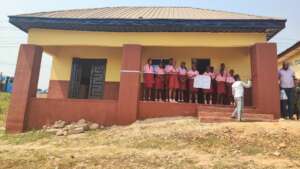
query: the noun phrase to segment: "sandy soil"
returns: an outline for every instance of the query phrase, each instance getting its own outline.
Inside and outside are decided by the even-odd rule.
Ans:
[[[123,127],[115,126],[78,135],[62,136],[57,136],[39,131],[16,135],[6,135],[2,130],[0,133],[0,168],[25,169],[38,169],[42,168],[49,169],[96,169],[100,168],[109,169],[141,169],[145,168],[178,169],[252,169],[293,169],[300,168],[300,122],[285,121],[276,123],[233,123],[211,124],[203,124],[194,118],[186,118],[181,117],[175,118],[151,119],[137,122],[129,126]]]

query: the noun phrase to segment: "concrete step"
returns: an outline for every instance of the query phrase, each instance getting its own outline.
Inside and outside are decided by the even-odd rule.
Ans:
[[[198,113],[198,117],[201,122],[213,123],[216,122],[229,122],[236,121],[235,119],[231,119],[231,114],[233,110],[233,106],[213,105],[215,106],[205,105],[200,105],[197,107]],[[255,122],[274,122],[274,116],[271,114],[261,114],[256,112],[255,108],[249,107],[248,107],[244,109],[243,118],[244,121]]]
[[[198,116],[201,117],[230,117],[232,113],[233,112],[210,112],[202,111],[198,111]],[[251,112],[245,112],[244,114],[243,112],[243,117],[248,118],[257,118],[270,119],[274,119],[274,116],[270,114],[258,114],[254,112],[250,113]]]
[[[233,119],[229,118],[221,117],[199,117],[200,122],[207,123],[211,123],[226,122],[233,122]]]
[[[233,110],[234,108],[233,106],[225,105],[200,105],[196,108],[198,108],[198,110],[202,110],[208,112],[214,111],[219,112],[229,112]],[[246,112],[256,110],[252,107],[245,107],[244,110]]]
[[[211,123],[226,122],[234,122],[237,120],[233,119],[232,119],[229,117],[230,118],[226,117],[199,117],[200,122],[207,123]],[[244,120],[242,121],[247,122],[275,122],[276,120],[271,119],[251,118],[246,118],[248,117],[242,119]]]

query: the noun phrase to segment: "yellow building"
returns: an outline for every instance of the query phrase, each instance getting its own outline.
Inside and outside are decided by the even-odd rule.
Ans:
[[[278,69],[282,68],[282,63],[284,62],[288,62],[290,65],[291,69],[295,71],[296,78],[299,79],[300,79],[300,42],[298,42],[292,46],[284,51],[280,54],[278,56]]]
[[[111,7],[103,8],[45,12],[10,16],[10,23],[28,33],[28,44],[21,45],[16,71],[14,91],[8,116],[7,127],[8,131],[22,131],[23,129],[38,128],[47,123],[51,123],[58,119],[72,121],[84,118],[106,125],[117,124],[128,124],[138,119],[153,117],[188,115],[196,116],[200,109],[197,104],[182,103],[178,104],[139,101],[143,79],[141,75],[141,70],[148,58],[152,58],[155,65],[172,57],[178,64],[185,61],[189,69],[193,61],[196,65],[201,74],[207,66],[213,66],[217,72],[221,63],[225,64],[227,70],[234,69],[244,80],[252,79],[254,86],[245,94],[246,106],[251,106],[251,114],[263,113],[268,115],[262,117],[277,118],[279,113],[279,101],[278,85],[274,82],[277,77],[276,64],[276,44],[267,42],[285,27],[286,20],[282,19],[221,11],[194,8],[176,7]],[[38,80],[41,52],[49,53],[53,58],[51,78],[49,84],[48,98],[41,99],[35,98],[36,84]],[[230,106],[223,111],[231,111]],[[262,73],[268,71],[268,75]]]

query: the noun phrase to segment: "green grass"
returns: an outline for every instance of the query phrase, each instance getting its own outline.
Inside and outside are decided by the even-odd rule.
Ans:
[[[34,131],[29,132],[20,134],[6,134],[4,130],[0,130],[0,141],[4,141],[8,143],[9,144],[14,144],[18,145],[19,144],[23,144],[36,141],[41,139],[50,137],[50,134],[42,132]],[[10,99],[10,94],[8,93],[2,93],[1,91],[0,96],[0,127],[4,127],[4,125],[6,114],[7,113]]]
[[[20,134],[6,134],[4,130],[0,130],[0,141],[4,141],[8,143],[9,144],[14,144],[16,145],[23,144],[36,141],[41,139],[50,137],[51,136],[47,133],[42,132],[34,131],[29,132]],[[1,91],[0,96],[0,127],[4,127],[5,120],[6,114],[7,113],[10,99],[10,94],[8,93],[2,93]]]
[[[44,138],[49,138],[54,135],[52,135],[50,134],[45,132],[33,131],[28,132],[19,134],[6,134],[5,131],[1,130],[3,131],[0,130],[0,141],[3,141],[9,144],[17,145],[21,145],[22,144],[34,142]]]
[[[0,127],[3,127],[7,111],[8,111],[8,109],[10,98],[10,94],[8,93],[4,93],[0,92]]]

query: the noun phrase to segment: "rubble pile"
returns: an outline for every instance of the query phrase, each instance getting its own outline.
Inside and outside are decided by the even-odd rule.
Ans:
[[[78,122],[68,123],[66,121],[60,120],[56,121],[53,125],[47,125],[43,126],[43,129],[45,132],[52,133],[58,136],[65,136],[70,135],[83,133],[90,130],[96,130],[100,128],[104,128],[105,127],[98,125],[100,124],[90,122],[85,120],[86,119],[80,119]]]

